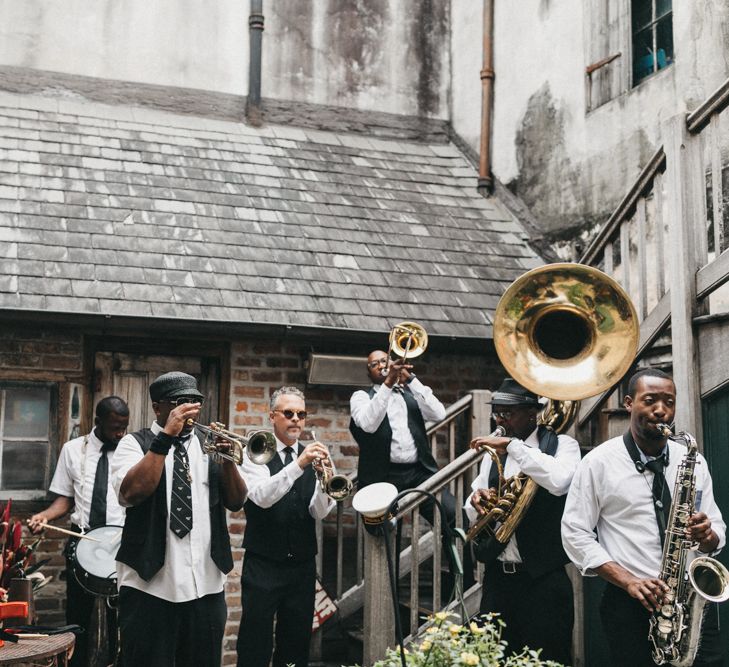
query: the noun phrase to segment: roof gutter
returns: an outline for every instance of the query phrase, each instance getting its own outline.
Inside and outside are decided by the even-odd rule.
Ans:
[[[488,197],[493,193],[494,185],[490,162],[492,122],[493,92],[494,71],[493,66],[493,36],[494,14],[494,0],[484,0],[483,7],[483,66],[480,73],[482,84],[482,113],[479,170],[479,175],[477,188],[480,194]]]

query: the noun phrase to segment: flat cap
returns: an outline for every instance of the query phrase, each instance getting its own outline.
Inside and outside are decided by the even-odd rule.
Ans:
[[[158,402],[162,400],[188,396],[195,398],[204,399],[204,395],[198,390],[196,379],[192,376],[183,372],[173,371],[159,376],[150,384],[149,391],[152,402]]]

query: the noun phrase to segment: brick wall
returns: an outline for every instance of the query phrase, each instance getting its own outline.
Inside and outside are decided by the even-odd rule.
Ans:
[[[51,457],[54,463],[62,439],[66,437],[67,408],[70,388],[82,380],[83,368],[83,353],[82,336],[76,331],[25,325],[14,325],[6,323],[0,325],[0,381],[53,382],[57,387],[57,416],[52,424]],[[36,594],[36,607],[41,623],[60,624],[65,622],[64,609],[65,585],[59,578],[66,565],[62,553],[66,538],[59,534],[48,531],[36,551],[36,560],[51,559],[41,570],[45,576],[52,577],[52,582]],[[13,500],[12,516],[24,522],[28,517],[47,506],[47,502],[40,493],[37,499]],[[1,493],[3,506],[12,492]],[[24,541],[34,540],[25,530]]]

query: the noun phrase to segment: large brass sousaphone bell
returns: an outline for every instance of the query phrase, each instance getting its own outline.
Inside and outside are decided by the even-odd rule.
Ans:
[[[558,263],[536,268],[523,275],[511,284],[499,302],[495,313],[493,336],[497,354],[509,374],[524,387],[542,396],[561,401],[574,401],[598,394],[617,383],[630,367],[636,354],[639,335],[638,318],[630,298],[618,283],[598,269],[580,264]]]

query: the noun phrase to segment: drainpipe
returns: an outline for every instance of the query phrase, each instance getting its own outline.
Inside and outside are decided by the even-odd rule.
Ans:
[[[262,39],[264,26],[263,0],[250,0],[249,31],[250,50],[249,67],[249,87],[246,105],[246,118],[251,125],[258,126],[262,125],[261,94]]]
[[[482,84],[482,114],[478,189],[479,193],[488,197],[493,191],[493,180],[490,161],[494,71],[493,66],[493,34],[494,0],[484,0],[483,7],[483,67],[480,73]]]

